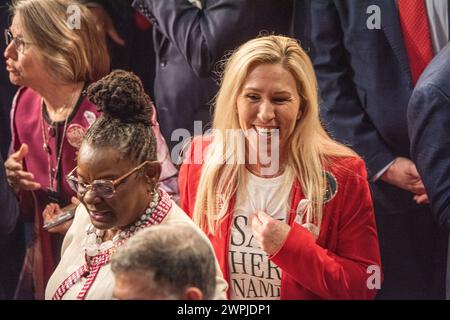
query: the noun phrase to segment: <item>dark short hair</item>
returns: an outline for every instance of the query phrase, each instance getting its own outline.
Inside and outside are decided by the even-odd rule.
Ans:
[[[178,297],[187,287],[196,287],[202,291],[204,299],[213,299],[216,286],[216,273],[215,258],[212,248],[207,239],[202,237],[193,227],[188,225],[173,224],[152,226],[140,232],[133,237],[116,252],[112,259],[111,268],[114,273],[120,273],[136,271],[150,271],[153,275],[153,283],[157,285],[159,290],[165,290],[167,294]]]

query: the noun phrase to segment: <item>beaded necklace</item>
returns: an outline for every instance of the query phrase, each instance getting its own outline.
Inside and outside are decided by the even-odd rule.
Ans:
[[[144,214],[135,222],[130,226],[120,231],[114,236],[112,240],[107,241],[103,242],[103,237],[105,233],[105,230],[101,230],[94,227],[92,223],[88,225],[86,229],[87,239],[85,246],[85,252],[88,257],[93,257],[102,252],[114,247],[118,247],[123,244],[123,242],[129,238],[135,233],[149,225],[151,222],[151,218],[160,199],[159,192],[155,191],[152,196],[150,203]]]
[[[112,240],[102,243],[100,239],[103,235],[100,236],[101,232],[97,232],[96,228],[89,224],[87,228],[87,240],[85,248],[85,263],[66,278],[61,284],[53,295],[52,300],[61,300],[70,288],[78,282],[81,278],[86,277],[86,281],[77,296],[77,300],[84,300],[90,289],[101,268],[109,263],[112,255],[124,242],[140,230],[161,223],[167,215],[172,207],[172,202],[170,196],[164,191],[160,189],[153,195],[148,208],[144,214],[131,226],[118,233]],[[88,248],[88,243],[92,244],[93,242],[97,243]]]

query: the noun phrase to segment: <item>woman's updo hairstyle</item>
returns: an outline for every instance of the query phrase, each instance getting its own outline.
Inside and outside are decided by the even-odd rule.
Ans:
[[[88,131],[85,137],[84,142],[89,144],[94,147],[111,147],[117,150],[126,158],[135,161],[136,165],[148,160],[152,161],[157,160],[156,147],[156,142],[151,125],[151,120],[153,113],[152,102],[149,96],[145,92],[141,80],[133,73],[121,70],[115,70],[108,75],[96,82],[90,85],[87,89],[87,96],[89,100],[97,106],[98,110],[102,112],[102,116],[96,121]]]

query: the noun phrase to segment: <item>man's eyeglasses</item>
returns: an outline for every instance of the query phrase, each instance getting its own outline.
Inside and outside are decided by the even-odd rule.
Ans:
[[[6,46],[9,46],[12,42],[17,53],[25,54],[24,53],[26,49],[26,46],[31,44],[33,43],[24,41],[22,37],[14,37],[12,33],[9,29],[5,29],[4,34],[5,32],[5,38]]]
[[[87,184],[80,182],[74,174],[77,168],[76,166],[67,176],[66,179],[68,184],[74,192],[76,192],[79,196],[84,197],[86,193],[90,190],[93,192],[99,197],[108,199],[113,197],[116,191],[116,187],[121,183],[128,177],[137,171],[141,169],[146,165],[152,165],[160,162],[157,161],[146,161],[141,164],[122,176],[114,180],[94,180],[91,184]]]

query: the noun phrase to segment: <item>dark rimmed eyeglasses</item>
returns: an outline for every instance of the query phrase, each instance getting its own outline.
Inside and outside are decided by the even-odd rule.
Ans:
[[[5,29],[4,34],[5,34],[5,38],[6,46],[9,46],[12,42],[17,53],[25,54],[24,53],[26,49],[26,46],[32,44],[31,42],[27,42],[21,37],[14,37],[12,33],[9,29]]]
[[[71,189],[79,195],[79,196],[84,197],[86,193],[90,190],[96,194],[99,197],[108,199],[113,197],[116,191],[116,187],[121,183],[123,183],[125,179],[142,168],[147,165],[153,165],[159,163],[158,161],[146,161],[141,164],[125,174],[118,178],[113,180],[94,180],[91,184],[87,184],[79,181],[77,176],[76,178],[75,172],[78,167],[75,167],[66,177],[67,182]]]

